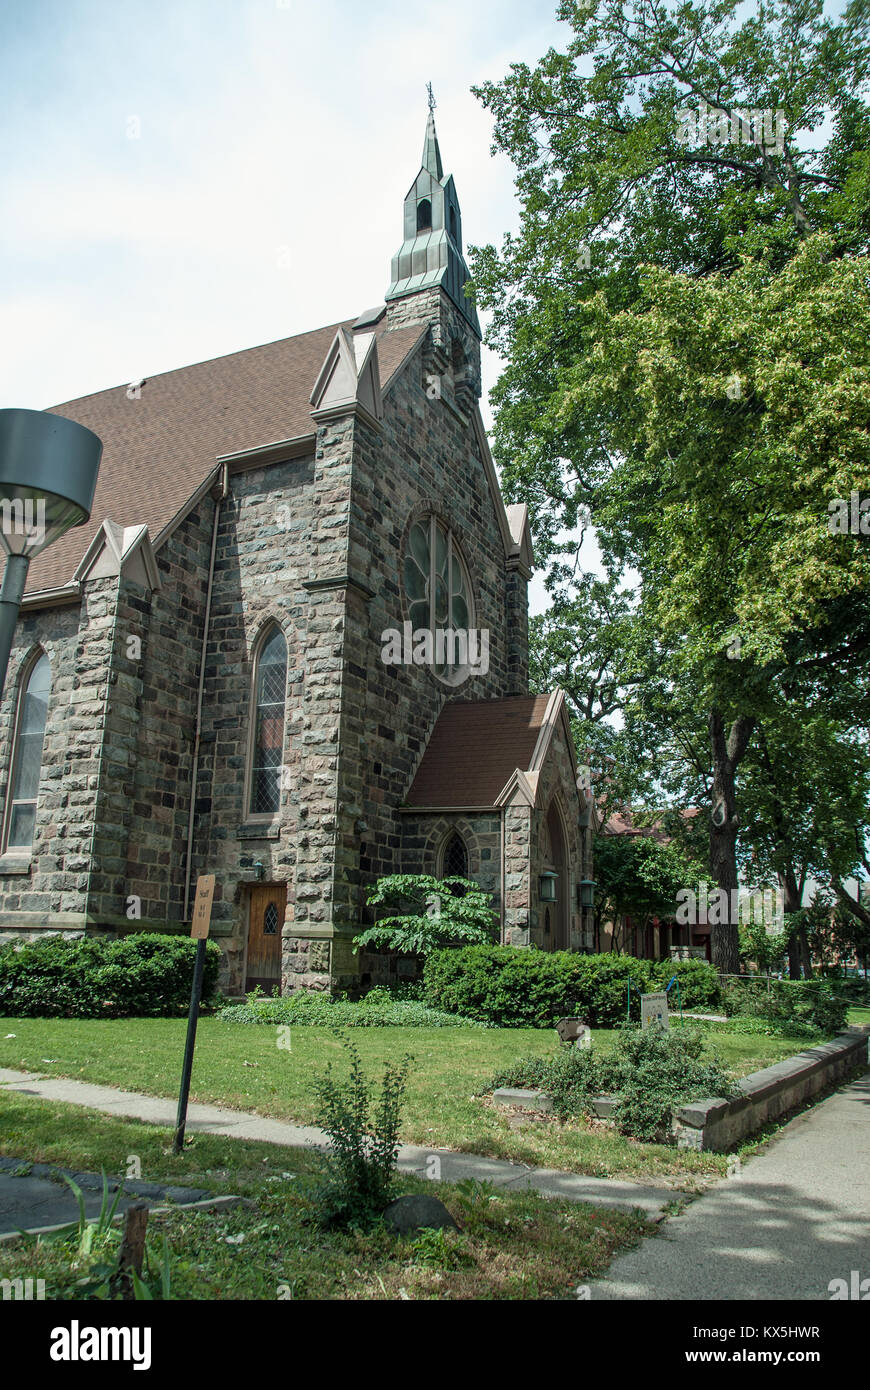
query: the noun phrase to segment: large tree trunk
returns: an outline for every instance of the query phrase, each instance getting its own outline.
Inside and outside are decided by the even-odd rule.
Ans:
[[[712,709],[708,721],[711,744],[713,779],[710,831],[710,871],[719,888],[727,893],[729,904],[737,901],[738,882],[736,852],[738,821],[736,810],[736,771],[748,745],[755,721],[748,716],[741,716],[734,721],[727,736],[722,711]],[[739,937],[737,923],[731,920],[729,911],[727,921],[711,924],[711,946],[713,963],[721,973],[739,974]]]
[[[802,924],[790,937],[788,943],[788,961],[789,975],[790,979],[810,978],[812,974],[811,958],[806,928]],[[790,866],[777,876],[783,896],[783,907],[785,915],[799,911],[802,903],[802,891],[793,868]]]
[[[799,954],[804,976],[807,979],[812,978],[813,974],[812,960],[806,927],[801,925],[798,932]]]

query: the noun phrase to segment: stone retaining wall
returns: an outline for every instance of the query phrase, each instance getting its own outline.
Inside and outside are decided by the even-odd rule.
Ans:
[[[712,1098],[694,1102],[674,1112],[673,1132],[679,1147],[703,1150],[725,1151],[767,1123],[774,1121],[847,1076],[870,1059],[870,1039],[866,1030],[855,1028],[833,1039],[743,1078],[739,1085],[743,1094],[731,1100]]]
[[[870,1027],[855,1027],[827,1043],[819,1045],[745,1077],[739,1083],[742,1094],[730,1100],[718,1097],[695,1101],[673,1112],[672,1134],[678,1147],[723,1152],[732,1148],[742,1139],[768,1123],[776,1120],[851,1074],[863,1064],[870,1064]],[[545,1114],[552,1113],[552,1100],[544,1091],[507,1088],[501,1088],[492,1094],[498,1108],[519,1109]],[[611,1120],[617,1100],[611,1096],[599,1096],[592,1099],[592,1108],[599,1119]]]

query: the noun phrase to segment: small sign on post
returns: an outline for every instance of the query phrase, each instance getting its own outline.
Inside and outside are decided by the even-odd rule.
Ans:
[[[199,875],[196,887],[191,933],[191,937],[197,941],[187,1032],[173,1152],[180,1153],[183,1148],[191,1075],[199,1008],[201,999],[205,957],[215,885],[215,875]]]
[[[207,939],[209,933],[210,921],[215,885],[215,875],[199,875],[196,888],[191,933],[191,937],[198,940]]]
[[[651,1026],[657,1026],[669,1030],[669,1020],[667,998],[666,991],[646,994],[641,994],[641,1021],[642,1029],[646,1030]]]

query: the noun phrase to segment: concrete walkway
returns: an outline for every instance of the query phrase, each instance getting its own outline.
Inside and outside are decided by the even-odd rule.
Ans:
[[[829,1300],[831,1280],[870,1279],[870,1072],[791,1121],[763,1152],[665,1224],[656,1237],[614,1260],[606,1277],[589,1285],[592,1300]]]
[[[642,1185],[626,1181],[593,1178],[447,1150],[404,1145],[399,1149],[398,1166],[401,1171],[452,1182],[472,1177],[505,1187],[530,1188],[549,1195],[622,1210],[641,1209],[651,1220],[661,1215],[666,1204],[680,1195],[671,1188]],[[73,1103],[121,1118],[133,1118],[174,1130],[177,1102],[103,1086],[0,1068],[0,1090],[16,1091],[52,1101]],[[325,1147],[328,1141],[322,1130],[210,1105],[189,1104],[186,1133],[203,1132],[229,1138],[259,1141],[292,1147]]]

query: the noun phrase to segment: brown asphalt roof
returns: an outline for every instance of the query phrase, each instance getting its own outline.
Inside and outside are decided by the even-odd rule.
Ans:
[[[543,722],[550,695],[538,695],[477,702],[448,702],[440,713],[407,798],[406,805],[422,807],[492,807],[516,767],[528,771]]]
[[[32,562],[26,593],[67,585],[105,517],[125,526],[146,523],[153,543],[214,469],[217,456],[312,433],[316,427],[311,415],[310,394],[338,327],[352,328],[353,319],[278,341],[147,378],[139,399],[128,399],[126,384],[50,408],[52,412],[74,420],[96,432],[105,444],[90,522],[69,532]],[[384,332],[385,319],[376,328],[382,389],[386,388],[424,331],[420,325]]]

